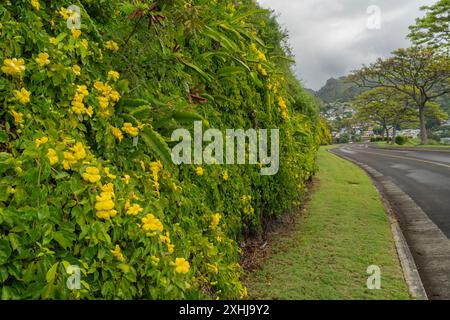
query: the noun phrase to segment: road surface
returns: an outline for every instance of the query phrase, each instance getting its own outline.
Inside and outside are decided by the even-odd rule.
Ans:
[[[420,219],[414,213],[398,203],[393,203],[394,209],[399,209],[400,223],[405,235],[412,252],[429,298],[434,299],[450,299],[450,152],[440,151],[415,151],[380,149],[364,144],[342,146],[331,151],[366,165],[382,173],[383,179],[391,181],[412,199],[420,208],[425,219]],[[389,194],[386,195],[389,201]]]

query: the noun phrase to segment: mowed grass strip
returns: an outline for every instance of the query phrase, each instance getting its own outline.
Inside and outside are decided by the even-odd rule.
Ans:
[[[320,169],[310,202],[297,220],[293,231],[285,235],[279,232],[270,237],[271,252],[261,269],[247,275],[244,281],[248,288],[251,299],[280,299],[284,300],[303,299],[411,299],[405,282],[394,244],[389,221],[379,195],[368,176],[358,167],[328,152],[325,147],[319,151],[319,163]],[[381,267],[381,290],[368,290],[366,283],[368,278],[367,269],[371,264]]]

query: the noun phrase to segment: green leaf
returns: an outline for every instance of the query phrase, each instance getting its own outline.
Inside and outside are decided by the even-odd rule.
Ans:
[[[58,265],[59,265],[59,262],[57,262],[49,269],[46,275],[46,279],[47,283],[53,283],[55,279]]]
[[[156,153],[156,154],[160,159],[166,166],[171,166],[172,163],[171,158],[171,152],[167,144],[159,133],[155,132],[153,129],[146,127],[141,134],[142,139],[151,150]]]
[[[12,251],[8,241],[6,240],[0,240],[0,265],[5,264],[8,260],[11,254],[11,250]]]
[[[218,72],[219,77],[234,77],[237,75],[245,73],[245,70],[241,67],[225,67],[221,69]]]
[[[186,61],[182,60],[183,64],[191,68],[200,74],[206,81],[211,82],[212,80],[212,78],[205,72],[200,68],[194,64]]]

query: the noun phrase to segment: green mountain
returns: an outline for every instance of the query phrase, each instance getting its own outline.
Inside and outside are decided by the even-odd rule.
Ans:
[[[337,79],[332,78],[327,81],[325,85],[320,90],[316,92],[316,96],[320,98],[323,102],[327,103],[340,102],[347,102],[360,94],[366,90],[358,87],[355,84],[347,82],[346,77],[341,77]]]

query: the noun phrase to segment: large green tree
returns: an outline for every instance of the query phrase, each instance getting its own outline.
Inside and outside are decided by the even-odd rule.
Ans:
[[[426,15],[424,17],[416,19],[416,24],[410,27],[411,32],[409,37],[415,44],[429,46],[436,48],[440,48],[448,52],[450,48],[450,0],[441,0],[432,6],[425,6],[420,9],[426,11]]]
[[[365,66],[361,69],[353,72],[349,79],[362,87],[373,88],[380,87],[393,89],[408,96],[413,102],[418,111],[421,133],[421,143],[426,144],[428,140],[426,125],[426,108],[427,104],[450,92],[450,60],[448,54],[429,48],[412,47],[407,49],[400,49],[393,52],[392,56],[386,59],[379,59],[374,63],[369,66]]]
[[[417,123],[417,111],[411,107],[411,100],[408,96],[390,88],[376,88],[363,93],[353,100],[353,105],[357,108],[357,113],[355,117],[359,120],[371,122],[382,127],[388,142],[389,134],[389,130],[392,129],[393,135],[392,143],[394,142],[396,136],[397,128],[406,123],[411,124],[415,122]]]

